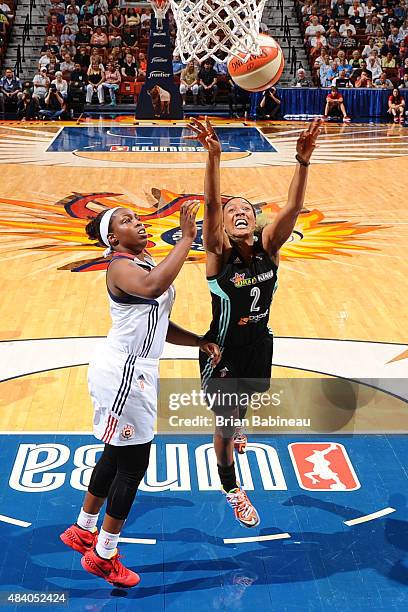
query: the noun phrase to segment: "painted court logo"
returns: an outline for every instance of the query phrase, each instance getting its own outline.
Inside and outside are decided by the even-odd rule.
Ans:
[[[360,484],[346,450],[342,444],[304,442],[306,443],[293,443],[289,445],[289,450],[292,461],[299,485],[304,489],[311,491],[351,491],[360,488]]]

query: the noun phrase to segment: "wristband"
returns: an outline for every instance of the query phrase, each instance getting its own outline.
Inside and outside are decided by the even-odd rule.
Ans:
[[[296,158],[297,161],[301,166],[306,167],[310,166],[310,162],[305,162],[297,153]]]

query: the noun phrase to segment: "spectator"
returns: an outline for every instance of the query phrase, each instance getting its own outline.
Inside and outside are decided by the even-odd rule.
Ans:
[[[75,66],[70,54],[66,53],[63,57],[64,61],[60,63],[59,70],[64,73],[69,77],[70,73],[74,70]]]
[[[400,67],[399,72],[399,77],[402,79],[405,74],[408,74],[408,58],[405,58],[403,65]]]
[[[141,22],[141,18],[139,16],[136,12],[134,8],[128,8],[126,12],[125,21],[126,25],[130,25],[128,26],[133,27],[139,26]]]
[[[319,21],[318,17],[312,17],[311,22],[311,24],[306,28],[305,33],[305,41],[307,41],[311,38],[316,36],[317,32],[320,32],[321,34],[325,34],[325,29],[323,25],[319,23]]]
[[[259,108],[261,116],[265,119],[272,119],[277,118],[280,111],[281,102],[277,95],[275,87],[272,87],[263,92],[262,97]]]
[[[367,16],[371,16],[372,12],[376,10],[375,7],[373,0],[367,0],[363,5],[364,17],[367,18]]]
[[[91,104],[92,102],[93,95],[96,91],[99,103],[102,104],[104,103],[104,99],[103,84],[105,79],[104,76],[104,70],[103,65],[99,63],[98,59],[92,59],[89,67],[87,73],[88,80],[88,84],[86,88],[86,100],[87,104]]]
[[[366,71],[363,70],[360,76],[356,79],[355,84],[354,83],[355,88],[370,88],[373,86],[371,80],[368,75]]]
[[[96,15],[95,13],[93,19],[93,24],[95,27],[106,28],[107,24],[107,19],[100,8],[99,7],[96,11]]]
[[[328,48],[332,51],[336,51],[340,49],[342,45],[343,39],[335,29],[331,29],[329,32],[329,35],[327,39],[327,44]]]
[[[371,76],[372,80],[374,80],[378,79],[383,71],[382,68],[380,60],[374,55],[370,55],[367,60],[367,69],[371,72]]]
[[[306,74],[304,69],[300,68],[297,72],[297,76],[291,81],[291,87],[311,87],[312,85],[310,81],[306,78]]]
[[[398,27],[392,25],[390,34],[387,40],[397,47],[399,46],[401,42],[404,38],[401,34]]]
[[[365,31],[366,34],[372,34],[376,36],[377,37],[384,37],[384,31],[379,20],[377,16],[372,16],[371,20],[367,19],[367,23]]]
[[[379,47],[375,44],[375,40],[372,36],[368,39],[368,43],[364,46],[364,48],[362,52],[362,56],[363,58],[367,58],[373,50],[380,51]]]
[[[402,124],[404,123],[405,105],[405,100],[398,89],[394,88],[391,95],[389,96],[388,103],[388,111],[394,118],[394,124],[399,122]]]
[[[51,84],[47,94],[44,100],[44,104],[45,108],[40,110],[39,113],[40,117],[44,119],[49,119],[53,120],[58,119],[65,113],[66,109],[66,105],[64,100],[61,94],[57,90],[56,86]]]
[[[352,30],[348,28],[346,35],[346,36],[343,40],[343,47],[348,50],[353,49],[356,45],[356,41],[353,37]]]
[[[381,64],[382,68],[396,68],[396,61],[391,52],[388,52],[386,56],[381,58]]]
[[[124,15],[122,15],[117,7],[114,7],[109,17],[109,26],[112,28],[123,28],[125,24],[125,19]],[[129,29],[130,31],[130,27],[128,25]]]
[[[62,33],[60,39],[61,44],[65,45],[74,49],[73,54],[75,53],[75,47],[74,47],[76,40],[76,34],[72,32],[71,28],[67,25],[63,27]]]
[[[144,53],[140,52],[138,56],[138,79],[143,80],[145,80],[147,71],[147,59]]]
[[[327,42],[326,37],[322,35],[320,31],[318,31],[315,36],[311,37],[310,42],[311,48],[310,53],[310,57],[313,58],[317,55],[320,54],[322,48],[327,46]]]
[[[338,69],[340,70],[344,69],[349,77],[352,71],[352,67],[348,60],[347,60],[345,52],[342,50],[340,50],[337,55],[337,60],[339,68]]]
[[[408,74],[405,74],[401,80],[399,84],[399,89],[408,89]]]
[[[69,0],[69,2],[67,4],[67,8],[65,12],[68,12],[68,8],[71,7],[72,7],[77,15],[79,15],[80,9],[78,5],[76,4],[76,0]]]
[[[217,84],[217,74],[214,69],[210,61],[206,60],[203,66],[199,71],[199,83],[201,98],[203,104],[207,103],[210,96],[211,104],[215,105],[216,101],[216,97],[218,89]]]
[[[374,81],[374,86],[377,88],[388,89],[392,89],[393,85],[391,81],[387,78],[386,72],[382,72],[379,78]]]
[[[334,78],[333,81],[333,85],[337,88],[349,88],[353,87],[349,77],[348,77],[346,72],[343,68],[343,70],[340,70],[339,76]]]
[[[408,35],[408,18],[406,18],[400,28],[399,31],[401,38],[401,40],[404,40]],[[408,12],[407,13],[408,15]]]
[[[352,36],[356,36],[356,30],[355,28],[351,23],[349,18],[346,18],[344,22],[344,23],[341,24],[339,28],[339,35],[345,38],[347,35],[347,30],[351,30]]]
[[[91,16],[93,19],[94,10],[94,6],[91,2],[91,0],[85,0],[85,3],[81,6],[80,11],[80,20],[82,21],[87,14]]]
[[[351,62],[351,66],[354,72],[355,69],[361,68],[362,64],[364,60],[362,58],[359,50],[354,50],[352,54]]]
[[[108,43],[110,49],[117,48],[121,48],[122,44],[122,39],[121,32],[119,28],[109,28],[109,39]]]
[[[337,58],[332,61],[332,62],[330,67],[326,74],[326,81],[327,85],[325,86],[330,86],[334,78],[335,78],[340,75],[339,74],[339,64]]]
[[[55,35],[60,36],[62,32],[62,23],[58,21],[58,19],[57,15],[52,15],[50,19],[49,23],[46,29],[46,34],[49,35]]]
[[[324,113],[325,119],[332,114],[334,110],[338,110],[342,113],[344,122],[348,122],[351,120],[348,116],[345,108],[344,101],[342,95],[338,91],[337,87],[331,86],[331,91],[326,98],[326,104]]]
[[[106,33],[102,31],[102,28],[98,26],[92,34],[90,42],[91,46],[100,49],[107,47],[108,43],[108,39]]]
[[[83,46],[81,46],[77,52],[75,56],[74,61],[76,63],[80,63],[81,67],[87,70],[89,66],[90,62],[90,56],[87,47]]]
[[[79,31],[75,36],[75,44],[77,45],[81,45],[85,44],[88,45],[90,44],[91,36],[91,31],[87,26],[85,23],[81,23]]]
[[[320,55],[315,59],[315,60],[313,68],[318,70],[325,62],[326,64],[326,60],[329,60],[330,58],[327,48],[322,47]]]
[[[56,38],[52,36],[47,36],[44,44],[41,49],[41,53],[44,54],[48,51],[50,51],[55,54],[59,54],[59,49],[58,42]]]
[[[359,1],[360,0],[353,0],[352,5],[349,9],[348,12],[349,17],[355,16],[356,14],[361,17],[365,16],[363,7],[361,5]]]
[[[136,48],[138,45],[138,38],[136,34],[131,29],[129,25],[128,25],[124,27],[122,39],[123,39],[123,44],[131,48]]]
[[[18,105],[18,101],[22,96],[22,87],[21,83],[19,79],[15,77],[12,70],[8,68],[5,72],[4,76],[0,80],[0,112],[4,117],[6,103],[12,104],[14,106]]]
[[[34,89],[33,90],[33,96],[40,104],[44,99],[47,94],[50,84],[50,80],[47,75],[47,68],[42,67],[34,77],[33,82]]]
[[[17,109],[17,119],[21,121],[32,120],[38,119],[39,111],[39,106],[37,100],[34,98],[29,90],[24,90],[21,97],[18,102]]]
[[[67,10],[67,14],[65,16],[65,25],[70,27],[72,33],[77,34],[79,30],[78,21],[78,16],[75,11],[75,9],[73,6],[69,6]]]
[[[174,76],[180,76],[185,67],[186,66],[182,63],[181,58],[179,54],[174,54],[173,59],[173,72]]]
[[[337,1],[333,8],[333,15],[335,19],[345,19],[347,16],[348,12],[348,8],[346,5],[344,0],[337,0]]]
[[[337,77],[333,76],[330,80],[330,78],[328,78],[328,74],[331,69],[331,65],[329,56],[328,55],[325,57],[325,61],[321,64],[319,71],[319,75],[320,85],[323,87],[330,87],[331,83],[331,80]]]
[[[381,57],[386,57],[388,53],[391,53],[393,57],[394,56],[398,55],[399,51],[399,50],[398,46],[394,45],[391,40],[387,40],[383,45],[380,50],[380,53]]]
[[[394,7],[394,14],[396,18],[400,23],[403,22],[407,15],[407,8],[405,0],[400,0],[400,3]]]
[[[50,58],[51,52],[48,50],[41,56],[38,62],[38,63],[39,68],[46,67],[48,70],[48,66],[50,62]]]
[[[138,75],[137,64],[134,60],[132,53],[127,53],[124,60],[122,64],[121,70],[122,80],[125,81],[132,82],[136,81]]]
[[[109,90],[111,101],[111,106],[116,105],[116,93],[119,89],[120,84],[121,80],[121,76],[119,70],[115,68],[112,62],[108,62],[104,76],[104,81],[102,85],[103,93],[105,89]]]
[[[99,9],[105,14],[109,12],[109,8],[108,1],[106,0],[95,0],[94,5],[94,11],[96,11]]]
[[[61,71],[57,71],[55,74],[55,78],[52,82],[51,80],[51,85],[54,85],[56,89],[60,94],[63,98],[65,100],[67,100],[68,96],[68,84],[66,80],[64,79]]]
[[[183,100],[183,104],[186,104],[186,96],[189,90],[192,92],[194,104],[197,104],[199,91],[199,83],[198,70],[196,66],[194,61],[190,61],[185,69],[181,72],[180,87],[180,93]]]

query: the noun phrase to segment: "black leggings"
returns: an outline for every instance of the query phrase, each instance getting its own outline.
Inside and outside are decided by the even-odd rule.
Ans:
[[[140,445],[116,446],[105,444],[104,450],[93,471],[88,490],[94,496],[102,498],[108,498],[106,512],[110,517],[120,520],[126,520],[130,512],[138,487],[146,472],[149,462],[151,442]]]

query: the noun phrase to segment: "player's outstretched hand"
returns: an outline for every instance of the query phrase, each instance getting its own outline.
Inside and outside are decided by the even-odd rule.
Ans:
[[[200,342],[200,350],[206,353],[212,360],[211,364],[213,368],[217,366],[221,359],[221,354],[220,349],[218,345],[214,343],[208,342],[203,338]]]
[[[297,142],[297,153],[302,160],[307,163],[309,162],[313,152],[316,147],[318,137],[321,131],[321,127],[324,122],[321,120],[317,120],[310,123],[309,127],[301,133],[299,138]]]
[[[180,209],[180,226],[183,238],[188,238],[193,242],[197,235],[197,231],[196,218],[200,205],[200,200],[190,200],[184,203],[183,203]]]
[[[221,156],[222,149],[220,141],[209,119],[206,116],[205,122],[202,122],[195,118],[191,118],[192,123],[188,126],[194,133],[194,135],[185,137],[188,139],[198,140],[204,148],[208,151],[210,155],[217,156]]]

